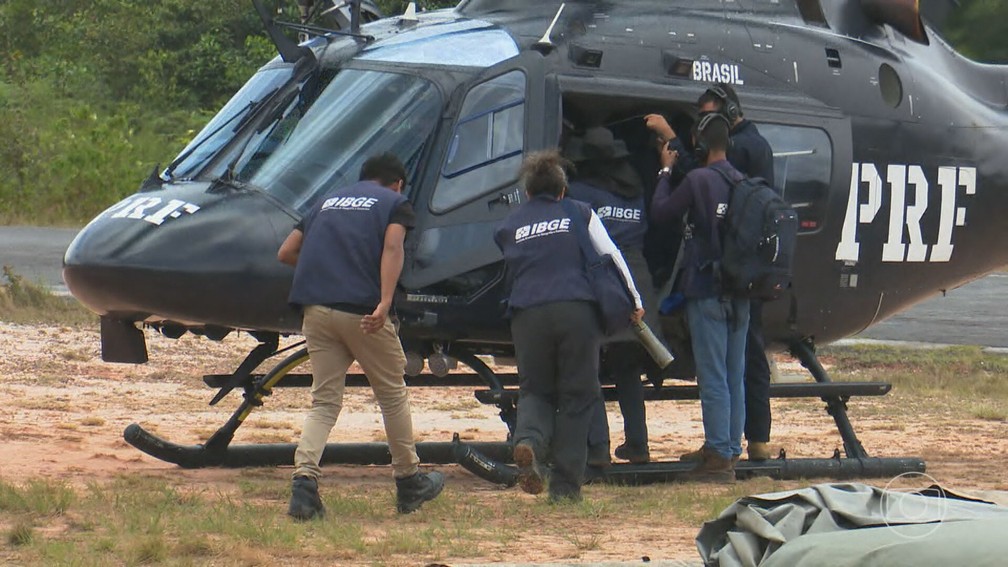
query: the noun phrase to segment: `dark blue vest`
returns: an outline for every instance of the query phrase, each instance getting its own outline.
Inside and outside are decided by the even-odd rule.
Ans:
[[[386,229],[394,209],[407,200],[403,196],[372,181],[363,181],[354,185],[328,193],[315,204],[304,221],[304,237],[289,298],[290,303],[297,305],[356,305],[363,310],[373,310],[381,300],[380,267]]]
[[[647,225],[643,194],[636,198],[628,199],[586,183],[575,181],[570,184],[568,194],[572,198],[588,203],[600,219],[614,242],[620,250],[629,249],[638,249],[643,246]]]
[[[522,309],[553,302],[582,300],[595,301],[584,268],[584,258],[579,246],[572,221],[559,203],[551,197],[541,196],[529,200],[507,217],[495,232],[495,241],[504,253],[510,289],[509,310]],[[583,217],[577,220],[587,226],[591,211],[585,203],[573,201],[583,213]]]

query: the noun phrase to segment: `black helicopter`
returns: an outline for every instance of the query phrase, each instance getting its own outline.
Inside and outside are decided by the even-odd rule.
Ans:
[[[388,150],[402,157],[410,174],[407,193],[417,212],[396,300],[411,375],[422,371],[424,358],[435,377],[409,383],[485,385],[480,400],[497,404],[506,423],[514,419],[512,376],[498,376],[476,355],[513,356],[508,327],[502,317],[503,263],[492,237],[494,227],[524,198],[516,174],[526,152],[557,146],[569,125],[607,125],[639,155],[647,155],[649,142],[641,115],[657,111],[690,122],[697,97],[713,82],[731,83],[740,93],[746,112],[773,146],[777,184],[801,218],[793,287],[788,296],[765,307],[767,341],[798,356],[819,383],[775,386],[778,395],[822,397],[841,432],[846,459],[772,459],[763,469],[739,467],[739,471],[784,476],[889,475],[925,467],[919,459],[870,459],[846,419],[848,397],[886,392],[888,384],[832,384],[814,355],[814,346],[849,336],[945,289],[953,288],[1008,264],[1008,224],[999,217],[1008,207],[1008,67],[978,64],[959,55],[925,22],[950,10],[953,2],[926,2],[923,16],[915,0],[509,0],[463,0],[456,8],[369,21],[378,14],[349,1],[348,29],[328,30],[309,23],[283,24],[312,38],[298,45],[286,36],[261,3],[253,1],[281,55],[258,71],[165,170],[152,173],[136,193],[107,209],[83,229],[65,253],[64,280],[74,296],[100,315],[103,359],[140,364],[148,359],[141,323],[174,338],[188,331],[218,340],[233,330],[246,330],[261,342],[232,375],[205,377],[219,391],[212,404],[237,387],[245,398],[226,425],[202,445],[178,446],[131,425],[124,437],[150,455],[185,466],[289,463],[293,445],[230,447],[234,431],[275,386],[305,384],[290,372],[307,359],[306,352],[279,349],[279,337],[300,332],[300,316],[286,301],[293,272],[275,259],[281,241],[323,190],[353,181],[364,158]],[[464,452],[469,466],[492,472],[494,460],[507,459],[506,444],[428,443],[418,447],[422,460],[449,462]],[[330,445],[326,462],[389,462],[381,444]],[[676,463],[613,467],[612,477],[640,480],[675,477]],[[653,388],[650,398],[695,397],[695,386]],[[473,368],[477,377],[447,373],[456,359]],[[289,355],[265,374],[254,373],[259,364],[282,354]],[[654,170],[642,159],[641,174],[650,180]],[[307,15],[319,8],[302,0]]]

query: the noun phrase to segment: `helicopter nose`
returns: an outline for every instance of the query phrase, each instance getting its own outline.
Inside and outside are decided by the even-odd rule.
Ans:
[[[63,277],[72,295],[98,314],[131,321],[168,321],[191,325],[215,325],[233,328],[258,328],[295,325],[298,317],[285,303],[293,270],[276,261],[276,250],[295,222],[293,216],[256,191],[213,192],[206,183],[167,185],[156,191],[139,193],[119,202],[94,219],[78,234],[65,253]]]

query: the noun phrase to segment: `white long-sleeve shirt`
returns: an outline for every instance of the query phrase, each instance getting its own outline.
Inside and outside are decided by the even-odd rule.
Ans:
[[[634,300],[635,308],[644,309],[641,298],[628,267],[619,249],[611,239],[603,224],[593,210],[588,225],[588,230],[591,242],[598,255],[610,254],[621,273],[627,288],[630,292]]]

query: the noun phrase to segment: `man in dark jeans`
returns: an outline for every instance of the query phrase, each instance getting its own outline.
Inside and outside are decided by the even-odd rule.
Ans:
[[[769,446],[771,423],[770,397],[769,392],[771,373],[767,359],[762,327],[762,300],[752,299],[750,303],[750,319],[746,345],[745,366],[745,391],[746,407],[745,436],[748,442],[747,453],[750,460],[765,460],[771,457]],[[711,86],[698,100],[698,109],[701,116],[712,111],[725,115],[731,125],[730,135],[731,141],[726,153],[728,162],[739,171],[750,177],[761,177],[774,187],[774,165],[771,147],[754,124],[744,117],[737,93],[729,84],[718,83]],[[647,126],[669,143],[669,148],[679,154],[674,169],[682,176],[699,165],[662,115],[653,114],[646,117]],[[681,456],[682,460],[691,461],[700,460],[700,451],[694,451]]]

